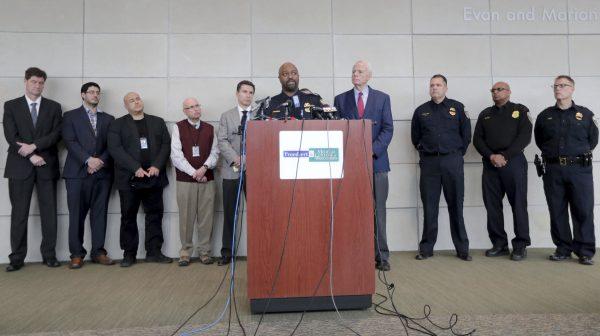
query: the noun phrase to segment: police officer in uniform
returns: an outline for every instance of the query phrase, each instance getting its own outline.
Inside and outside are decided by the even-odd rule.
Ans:
[[[487,213],[487,229],[493,247],[484,253],[489,257],[509,255],[507,234],[504,229],[503,207],[502,200],[506,193],[512,208],[515,237],[512,241],[513,250],[510,256],[512,260],[519,261],[526,257],[526,247],[531,244],[529,233],[529,228],[527,206],[527,162],[522,150],[531,142],[532,124],[527,114],[529,110],[526,106],[509,101],[511,92],[509,85],[504,82],[498,82],[493,85],[491,92],[494,105],[483,110],[478,117],[473,137],[473,145],[482,156],[483,165],[482,184],[483,198]]]
[[[411,126],[411,135],[412,143],[419,152],[421,173],[420,180],[420,191],[424,209],[424,225],[422,239],[419,245],[419,252],[416,256],[416,260],[423,260],[433,256],[433,249],[437,239],[439,203],[442,189],[448,206],[452,239],[456,249],[457,255],[460,259],[467,261],[471,260],[469,253],[469,243],[464,224],[463,212],[464,190],[464,162],[463,157],[471,140],[471,130],[470,121],[464,111],[464,105],[458,101],[450,99],[445,96],[447,91],[447,80],[443,75],[437,74],[430,79],[430,95],[432,99],[418,107],[414,113]]]
[[[265,112],[266,116],[276,119],[313,119],[311,106],[322,107],[323,105],[319,96],[315,94],[306,93],[299,90],[299,73],[297,68],[293,63],[286,62],[279,67],[279,78],[282,88],[282,92],[271,99],[268,107]]]
[[[598,142],[598,129],[593,118],[594,114],[587,108],[576,105],[572,99],[576,84],[570,76],[561,75],[555,78],[553,87],[556,105],[547,108],[537,117],[534,131],[536,144],[540,148],[545,166],[545,173],[543,177],[543,184],[550,215],[551,236],[556,247],[555,253],[548,257],[553,261],[570,260],[572,251],[577,255],[581,264],[592,265],[595,251],[595,241],[593,215],[594,198],[591,151],[595,148]],[[569,223],[569,208],[573,223],[573,235]]]

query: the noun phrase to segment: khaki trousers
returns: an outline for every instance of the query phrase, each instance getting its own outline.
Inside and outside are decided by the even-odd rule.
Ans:
[[[194,248],[196,249],[199,255],[210,255],[210,242],[213,224],[214,215],[215,189],[215,180],[204,183],[183,182],[177,181],[177,202],[179,210],[179,222],[180,236],[182,247],[180,251],[180,256],[184,256],[191,257]],[[196,233],[197,241],[194,247],[193,238],[194,228],[196,229]]]

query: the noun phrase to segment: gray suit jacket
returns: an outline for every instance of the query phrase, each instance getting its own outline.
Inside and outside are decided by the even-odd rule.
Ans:
[[[221,155],[220,168],[220,172],[223,179],[237,179],[239,176],[239,172],[234,172],[231,166],[232,162],[240,155],[241,137],[239,133],[239,127],[241,122],[237,106],[225,112],[221,115],[219,128],[217,136],[218,140],[218,146]]]

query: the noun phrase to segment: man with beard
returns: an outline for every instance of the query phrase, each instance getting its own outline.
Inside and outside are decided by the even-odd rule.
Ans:
[[[318,95],[305,93],[299,90],[299,73],[297,67],[289,61],[280,66],[278,75],[282,88],[282,92],[271,99],[269,107],[265,112],[266,115],[275,119],[312,119],[311,106],[322,107],[323,105]]]

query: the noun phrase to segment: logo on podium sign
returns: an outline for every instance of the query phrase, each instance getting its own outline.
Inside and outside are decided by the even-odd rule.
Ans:
[[[343,177],[343,131],[281,131],[279,134],[280,179],[339,179]]]

